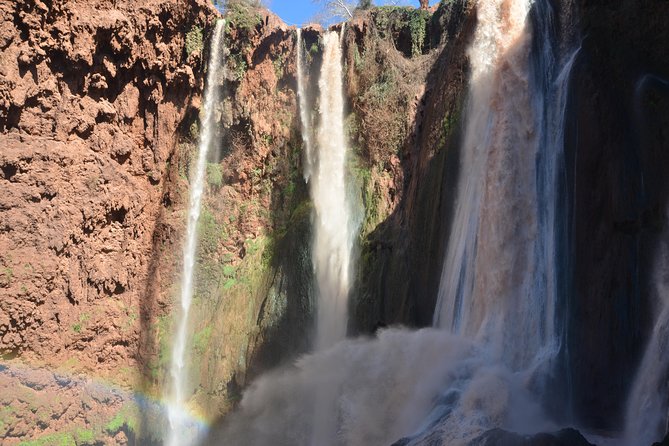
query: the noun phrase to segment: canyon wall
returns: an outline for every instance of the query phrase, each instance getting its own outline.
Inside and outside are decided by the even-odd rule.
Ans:
[[[0,435],[8,444],[37,437],[41,434],[72,436],[69,424],[75,422],[87,438],[90,429],[100,429],[118,413],[127,397],[121,390],[138,387],[141,333],[152,319],[151,290],[157,279],[153,270],[156,240],[165,206],[170,161],[177,147],[179,128],[187,115],[197,109],[202,83],[203,29],[207,28],[217,12],[204,1],[83,1],[38,0],[1,3],[0,8],[0,189],[0,350],[3,360],[1,379],[3,408]],[[108,434],[123,443],[125,435],[112,424]]]
[[[653,272],[659,237],[667,238],[666,220],[668,183],[666,173],[669,168],[667,129],[669,114],[669,90],[661,81],[669,79],[669,40],[666,24],[669,19],[669,5],[665,1],[579,1],[558,6],[565,12],[567,23],[578,27],[581,49],[573,72],[570,93],[565,150],[568,162],[566,186],[570,201],[570,258],[572,282],[568,286],[568,358],[574,416],[580,423],[602,429],[615,429],[622,425],[625,402],[659,309],[662,277]],[[644,77],[656,76],[660,81]]]
[[[16,442],[30,438],[102,436],[120,443],[152,435],[134,402],[139,394],[160,398],[169,359],[173,303],[177,298],[190,166],[195,152],[208,41],[216,11],[202,2],[34,2],[3,6],[0,128],[5,149],[0,154],[6,195],[2,196],[2,309],[0,325],[4,383],[17,389],[4,397],[15,410],[2,415],[2,436]],[[218,106],[218,145],[207,166],[207,186],[201,220],[191,338],[193,406],[210,419],[231,409],[250,379],[310,348],[313,310],[310,219],[311,207],[302,173],[302,146],[296,103],[295,31],[270,13],[237,4],[227,14],[224,78],[217,80],[224,99]],[[361,292],[352,298],[353,317],[349,331],[370,333],[382,323],[429,324],[433,294],[428,290],[437,280],[442,246],[430,244],[441,228],[445,197],[436,209],[420,204],[435,188],[441,197],[443,160],[455,156],[454,144],[466,70],[464,48],[473,23],[471,9],[460,1],[440,8],[436,14],[399,8],[376,9],[359,16],[346,33],[347,90],[351,103],[346,127],[354,147],[350,170],[364,209],[358,280]],[[322,29],[304,29],[312,99],[320,69]],[[51,396],[69,388],[60,421],[39,421],[52,418]],[[432,253],[427,257],[409,250],[415,239]],[[374,113],[379,104],[390,99],[394,108],[387,114]],[[430,280],[408,286],[411,275],[418,271]],[[99,382],[105,396],[92,397],[91,382]],[[389,276],[400,284],[401,293],[390,293]],[[373,133],[385,127],[394,134]]]
[[[160,399],[169,360],[173,305],[178,295],[190,171],[199,133],[198,122],[210,34],[219,13],[204,0],[132,1],[31,0],[0,3],[0,354],[0,386],[12,390],[1,395],[0,434],[10,445],[32,438],[72,439],[78,444],[134,442],[139,434],[148,445],[152,421],[138,416],[137,400]],[[554,4],[565,46],[581,46],[570,89],[566,139],[567,169],[563,184],[569,207],[569,258],[562,310],[568,336],[562,358],[575,421],[592,428],[619,427],[624,401],[652,326],[657,297],[651,274],[658,237],[666,235],[668,92],[669,58],[665,27],[669,6],[657,0],[611,2],[578,0]],[[191,383],[195,415],[212,420],[233,408],[251,379],[311,348],[314,309],[310,252],[312,208],[303,176],[303,157],[296,92],[296,32],[269,12],[237,5],[227,13],[224,77],[217,81],[223,100],[217,107],[218,144],[207,165],[207,186],[201,218],[191,339]],[[361,12],[344,28],[345,85],[348,101],[346,125],[352,151],[349,171],[363,213],[355,291],[351,297],[349,333],[371,335],[383,325],[431,325],[457,182],[462,113],[465,106],[469,65],[466,52],[476,21],[474,1],[444,1],[432,12],[401,8],[376,8]],[[303,29],[312,106],[316,109],[322,28]]]

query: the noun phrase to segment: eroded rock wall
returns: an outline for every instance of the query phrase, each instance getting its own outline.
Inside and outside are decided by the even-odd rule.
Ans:
[[[178,128],[191,109],[196,109],[202,87],[203,34],[217,13],[204,1],[97,1],[3,1],[0,6],[0,351],[3,360],[28,369],[57,370],[66,376],[76,375],[128,388],[138,385],[140,333],[151,316],[147,304],[152,283],[161,279],[153,275],[154,239],[165,206],[164,197],[169,162],[177,145]],[[0,436],[9,443],[63,428],[67,417],[57,422],[50,417],[25,429],[15,429],[12,416],[3,412]],[[18,394],[3,392],[3,406],[21,408]],[[26,392],[42,398],[37,388]],[[99,423],[105,423],[106,414],[101,412]],[[45,386],[44,393],[59,386]],[[73,392],[65,392],[65,401]]]

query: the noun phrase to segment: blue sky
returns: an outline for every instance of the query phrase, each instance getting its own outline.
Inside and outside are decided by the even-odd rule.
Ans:
[[[319,12],[322,8],[322,2],[320,4],[311,0],[268,0],[264,2],[271,10],[283,19],[283,21],[290,25],[302,25],[312,20]],[[397,3],[403,5],[412,5],[417,7],[419,4],[419,0],[401,0],[392,3]],[[388,1],[377,0],[373,2],[378,5],[388,3]],[[432,4],[438,3],[438,0],[429,2]]]

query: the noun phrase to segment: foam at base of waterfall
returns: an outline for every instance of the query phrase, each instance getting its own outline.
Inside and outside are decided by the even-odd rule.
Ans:
[[[464,445],[490,428],[503,427],[517,432],[530,433],[555,429],[546,419],[530,391],[531,375],[513,372],[493,359],[485,349],[468,340],[434,329],[412,331],[401,329],[380,330],[377,338],[343,341],[326,350],[302,357],[293,366],[262,376],[245,392],[238,411],[229,417],[221,430],[214,435],[214,444],[256,446],[298,446],[311,444],[315,400],[323,388],[333,389],[334,398],[328,402],[335,421],[333,438],[321,439],[320,446],[386,446],[406,436],[418,437],[436,426],[445,443],[453,446]]]

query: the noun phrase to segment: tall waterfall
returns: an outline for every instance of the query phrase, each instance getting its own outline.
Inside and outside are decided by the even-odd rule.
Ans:
[[[344,103],[342,79],[342,44],[344,33],[343,27],[340,35],[331,31],[325,33],[323,40],[324,47],[323,60],[319,82],[319,109],[320,115],[315,152],[311,141],[311,118],[306,91],[303,46],[300,29],[297,35],[298,92],[305,153],[304,178],[309,182],[311,195],[314,205],[314,237],[312,249],[312,259],[316,280],[317,297],[316,350],[323,350],[344,339],[346,334],[348,297],[351,285],[352,254],[356,225],[352,217],[352,207],[347,196],[346,171],[347,150],[344,129]],[[311,434],[311,441],[314,446],[332,445],[336,435],[335,410],[336,388],[327,384],[318,388],[314,396],[313,424]]]
[[[352,218],[352,207],[347,194],[346,171],[346,142],[344,128],[344,103],[342,79],[342,56],[341,43],[337,32],[325,32],[323,39],[324,50],[322,67],[319,82],[319,107],[320,119],[317,134],[315,159],[310,159],[308,165],[313,166],[313,171],[305,171],[305,178],[309,179],[311,196],[314,204],[314,236],[312,252],[312,260],[317,283],[317,326],[316,349],[326,348],[343,339],[346,333],[348,296],[351,284],[352,252],[356,226]]]
[[[180,300],[181,306],[178,316],[176,334],[172,351],[170,370],[171,386],[168,405],[169,433],[165,444],[172,446],[181,446],[191,444],[195,439],[195,434],[191,432],[186,424],[185,407],[187,400],[186,390],[187,376],[187,357],[186,353],[188,320],[193,294],[193,279],[197,242],[197,228],[201,207],[201,201],[204,189],[207,155],[212,144],[215,131],[214,107],[218,100],[218,90],[216,82],[221,64],[221,49],[223,42],[224,19],[216,22],[211,45],[211,51],[206,82],[205,97],[197,161],[190,190],[188,215],[183,252],[183,268]]]
[[[493,0],[478,2],[478,24],[470,54],[472,73],[455,213],[442,273],[434,325],[484,342],[510,366],[517,369],[526,368],[539,358],[552,356],[557,347],[556,311],[561,237],[560,173],[563,168],[563,132],[569,76],[576,52],[566,59],[559,71],[551,34],[553,16],[548,2],[538,1],[533,7],[539,9],[532,27],[528,15],[533,2],[529,0]]]

